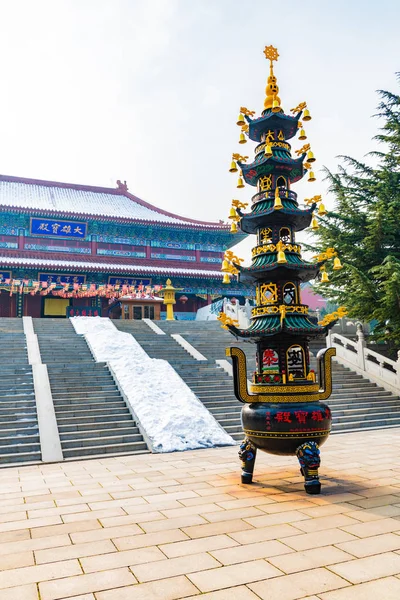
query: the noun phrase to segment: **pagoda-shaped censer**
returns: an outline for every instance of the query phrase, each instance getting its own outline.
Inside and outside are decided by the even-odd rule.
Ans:
[[[279,90],[273,70],[273,61],[278,59],[277,50],[271,46],[265,48],[266,58],[270,60],[270,71],[262,116],[254,118],[254,112],[242,107],[237,123],[242,128],[239,143],[247,142],[246,136],[257,143],[253,163],[247,164],[247,158],[234,153],[230,172],[241,170],[237,187],[244,187],[243,180],[258,189],[253,198],[250,212],[243,212],[247,205],[234,199],[231,210],[232,230],[257,235],[257,244],[252,251],[252,265],[246,268],[230,251],[226,254],[222,269],[225,273],[224,282],[229,283],[231,275],[238,275],[241,282],[256,284],[256,305],[253,309],[250,327],[242,330],[225,315],[220,315],[223,326],[236,336],[256,345],[256,367],[252,384],[248,386],[245,353],[238,347],[227,348],[226,355],[232,357],[235,395],[245,405],[242,410],[242,424],[246,438],[241,445],[239,454],[243,465],[242,482],[251,484],[257,449],[280,455],[297,455],[308,494],[318,494],[321,487],[318,476],[320,461],[319,447],[328,437],[331,427],[331,412],[327,405],[321,402],[329,397],[332,389],[331,360],[335,353],[335,348],[322,349],[317,355],[318,375],[310,368],[308,343],[311,338],[325,335],[337,318],[345,313],[341,308],[327,326],[308,316],[308,306],[301,303],[300,284],[319,277],[323,281],[329,281],[324,265],[327,259],[337,256],[334,249],[329,249],[311,263],[302,259],[300,246],[296,243],[295,234],[312,225],[312,230],[319,227],[314,212],[319,203],[318,215],[327,214],[319,196],[304,201],[309,207],[299,208],[297,195],[290,187],[308,172],[308,182],[316,181],[311,164],[315,159],[308,143],[296,151],[297,158],[291,157],[291,145],[287,142],[299,132],[299,140],[307,139],[301,122],[312,119],[304,102],[287,114],[283,112],[278,94]],[[342,268],[338,257],[334,261],[333,270]]]

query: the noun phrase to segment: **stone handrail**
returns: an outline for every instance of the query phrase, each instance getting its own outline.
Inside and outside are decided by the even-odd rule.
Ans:
[[[336,360],[342,364],[348,367],[389,391],[399,395],[400,391],[400,350],[398,354],[398,360],[394,361],[368,348],[362,328],[361,323],[357,327],[357,340],[353,341],[337,333],[330,331],[327,337],[327,346],[336,348]]]

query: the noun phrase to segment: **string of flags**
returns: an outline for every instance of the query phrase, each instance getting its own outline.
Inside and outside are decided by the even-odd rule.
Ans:
[[[0,289],[9,292],[10,296],[17,293],[34,295],[39,294],[43,296],[49,295],[64,298],[102,297],[109,298],[119,298],[128,294],[133,297],[142,298],[153,298],[163,289],[163,285],[146,286],[148,285],[140,285],[134,286],[122,284],[69,283],[60,283],[23,279],[0,279]]]

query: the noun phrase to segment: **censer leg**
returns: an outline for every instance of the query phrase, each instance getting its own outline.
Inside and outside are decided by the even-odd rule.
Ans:
[[[305,485],[304,483],[305,491],[309,494],[320,494],[321,486],[318,475],[318,469],[320,465],[320,451],[318,445],[314,442],[306,442],[297,448],[296,455],[299,461],[301,472],[305,479]]]
[[[248,484],[252,483],[253,474],[256,457],[257,450],[255,446],[253,445],[249,439],[245,438],[241,444],[239,452],[239,457],[242,463],[242,469],[241,482],[244,484]]]

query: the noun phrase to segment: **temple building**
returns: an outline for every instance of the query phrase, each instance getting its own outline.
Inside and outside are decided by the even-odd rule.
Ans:
[[[194,319],[197,310],[223,295],[243,297],[250,291],[243,283],[223,287],[221,267],[224,252],[245,237],[242,233],[230,234],[230,226],[222,222],[203,222],[179,216],[153,206],[130,193],[125,182],[118,181],[116,188],[97,187],[0,175],[0,316],[26,316],[39,317],[78,314],[86,308],[101,316],[118,316],[118,296],[142,289],[143,294],[164,285],[169,277],[178,291],[175,313],[178,319]],[[136,318],[152,317],[148,310],[146,314],[136,311]],[[165,309],[161,306],[161,319]]]

